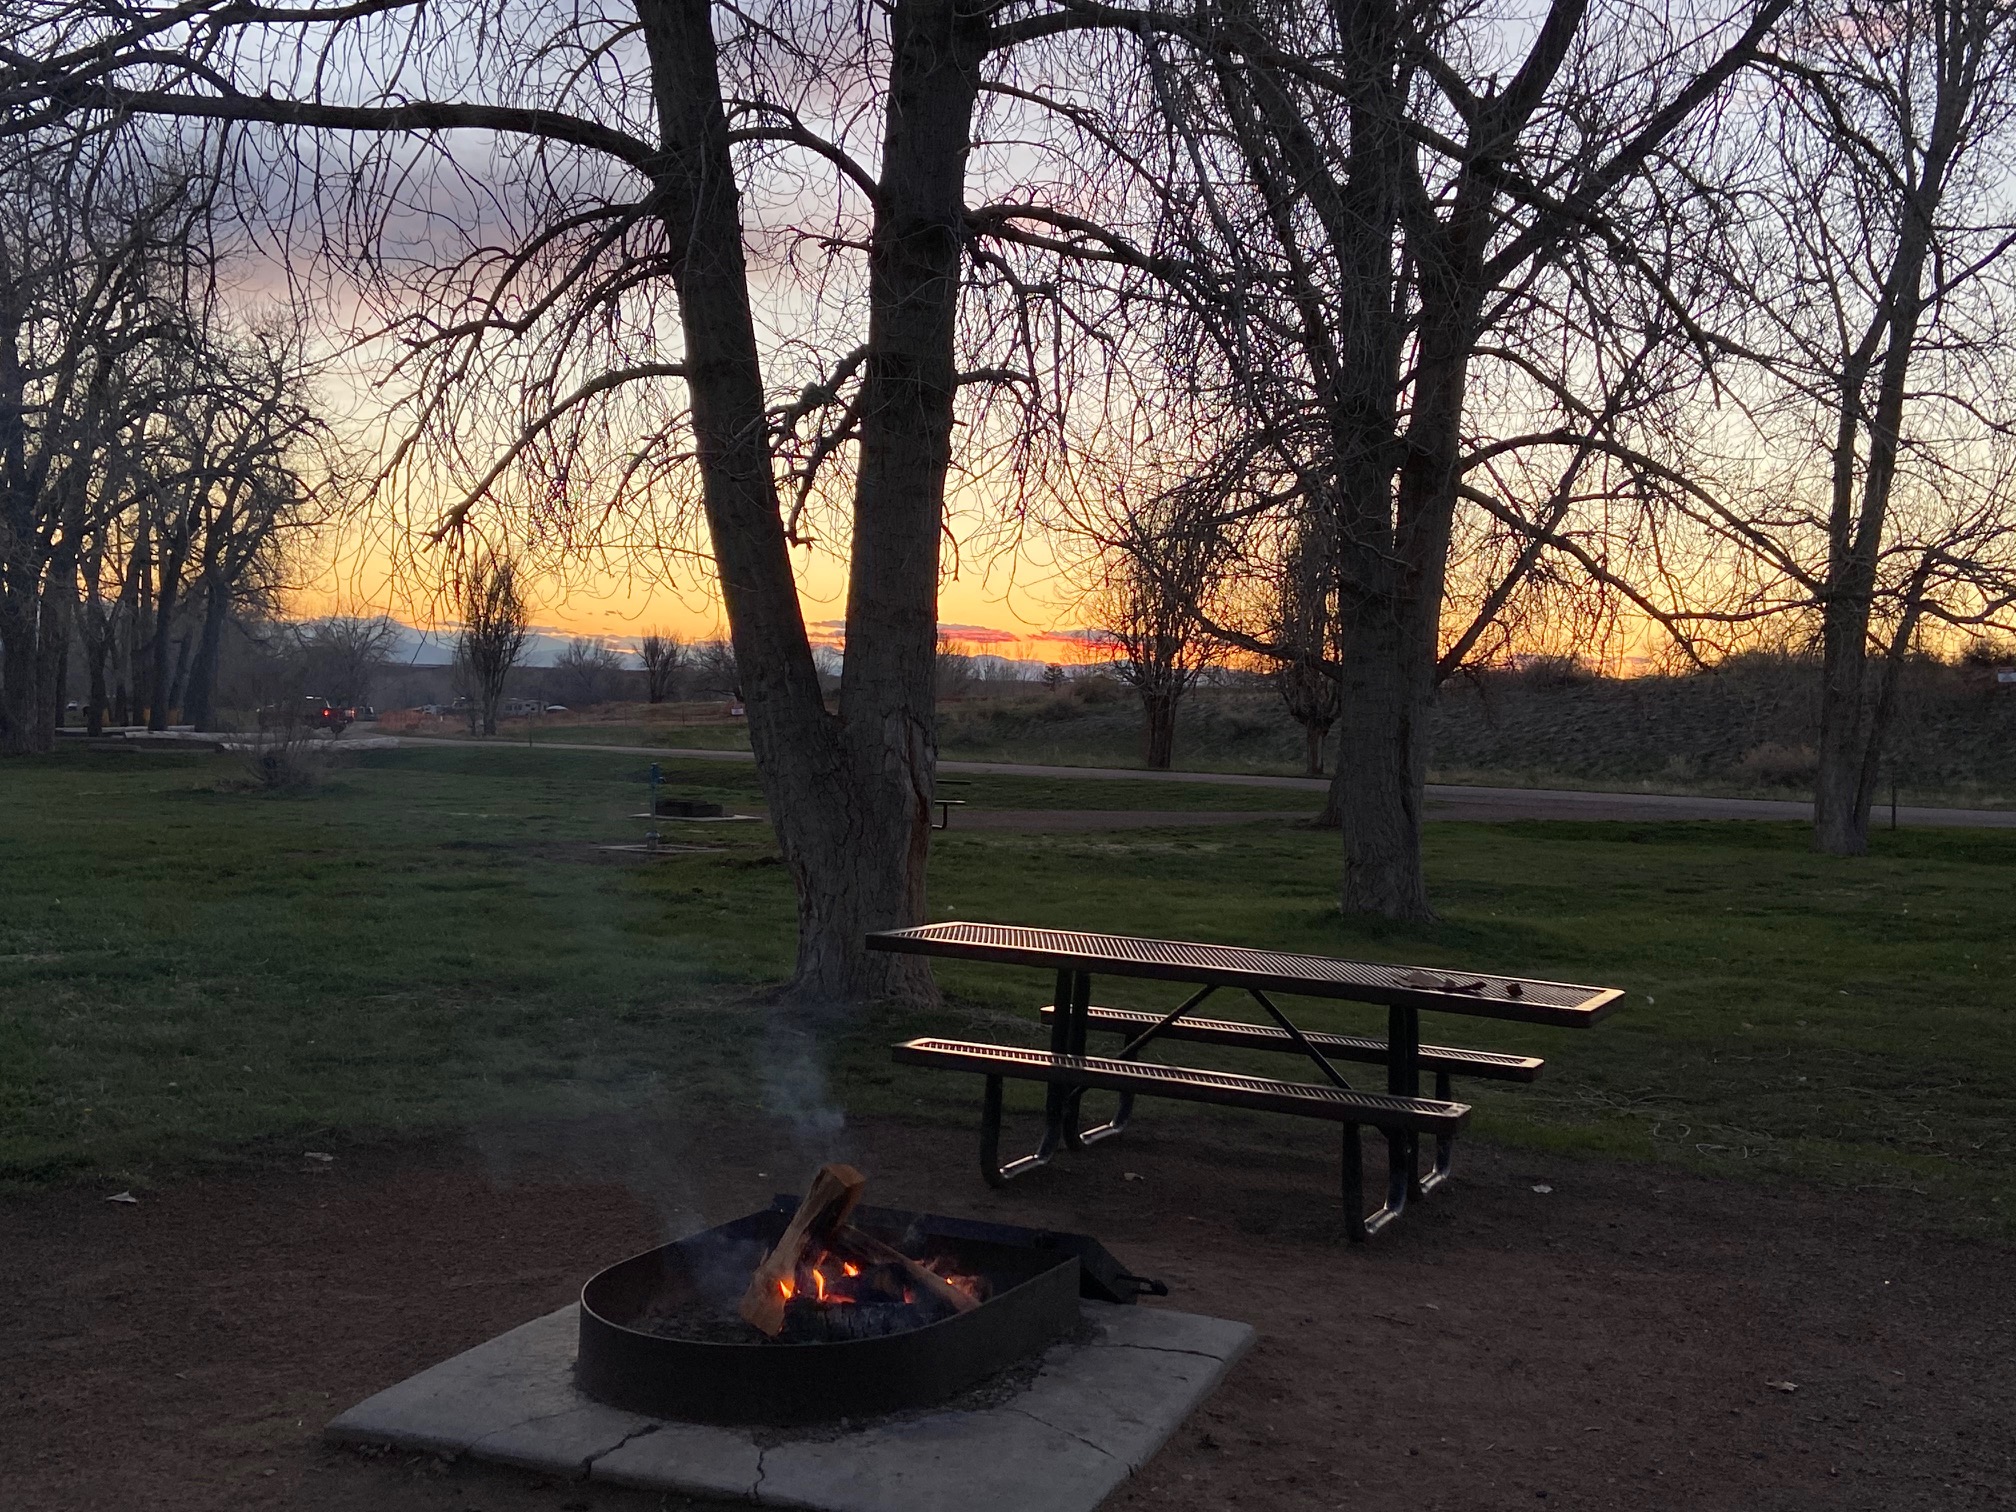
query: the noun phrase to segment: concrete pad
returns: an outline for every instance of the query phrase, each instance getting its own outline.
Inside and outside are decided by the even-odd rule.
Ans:
[[[468,1455],[541,1472],[817,1512],[1089,1512],[1153,1455],[1255,1340],[1248,1325],[1158,1308],[1080,1301],[1092,1340],[1053,1345],[1028,1389],[987,1409],[898,1415],[852,1431],[731,1428],[663,1421],[606,1407],[580,1394],[571,1382],[578,1313],[570,1306],[485,1343],[368,1399],[329,1424],[328,1438]]]
[[[577,1310],[571,1306],[521,1326],[390,1387],[345,1412],[329,1424],[324,1436],[336,1442],[379,1443],[450,1454],[465,1452],[547,1470],[568,1462],[583,1474],[589,1458],[654,1425],[655,1420],[598,1404],[573,1388],[572,1373],[578,1338]]]

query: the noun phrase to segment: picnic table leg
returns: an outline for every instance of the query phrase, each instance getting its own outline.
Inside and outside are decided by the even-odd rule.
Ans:
[[[1075,1141],[1077,1090],[1052,1083],[1046,1087],[1044,1132],[1036,1152],[1002,1163],[999,1152],[1003,1106],[1002,1077],[987,1076],[982,1114],[980,1159],[983,1177],[990,1186],[1001,1187],[1014,1178],[1048,1164],[1065,1141]],[[1083,974],[1060,970],[1056,980],[1050,1044],[1051,1053],[1059,1055],[1083,1055],[1086,1033],[1082,1007],[1089,1002],[1089,983],[1083,985]]]
[[[1081,1108],[1085,1088],[1067,1090],[1066,1114],[1063,1126],[1063,1139],[1067,1147],[1078,1151],[1123,1132],[1131,1116],[1133,1101],[1132,1094],[1121,1094],[1114,1117],[1090,1129],[1080,1130]],[[1068,1012],[1071,1023],[1068,1045],[1061,1053],[1082,1057],[1086,1054],[1089,1034],[1090,973],[1073,972]],[[1066,1016],[1059,997],[1059,1013],[1053,1016],[1053,1043],[1056,1021]]]
[[[1395,1005],[1389,1008],[1388,1059],[1388,1093],[1398,1096],[1415,1097],[1420,1096],[1419,1051],[1419,1010]],[[1418,1176],[1419,1134],[1395,1131],[1387,1135],[1389,1141],[1403,1139],[1410,1196],[1418,1199],[1439,1182],[1441,1176],[1440,1143],[1438,1139],[1438,1174],[1425,1184]]]
[[[1394,1222],[1404,1211],[1412,1183],[1411,1136],[1392,1130],[1383,1131],[1388,1155],[1388,1176],[1386,1202],[1377,1212],[1367,1215],[1364,1210],[1361,1126],[1349,1123],[1342,1125],[1342,1147],[1343,1191],[1348,1241],[1361,1244]]]
[[[1453,1163],[1454,1135],[1439,1131],[1436,1136],[1436,1153],[1434,1166],[1430,1175],[1417,1182],[1418,1192],[1423,1195],[1433,1192],[1449,1179]],[[1444,1102],[1452,1100],[1451,1076],[1447,1071],[1437,1071],[1436,1076],[1436,1097]]]
[[[997,1075],[986,1076],[982,1115],[980,1161],[983,1178],[989,1185],[999,1189],[1014,1178],[1047,1165],[1055,1156],[1060,1139],[1061,1125],[1046,1120],[1045,1132],[1035,1152],[1004,1163],[1000,1158],[1000,1140],[1003,1111],[1003,1079]]]

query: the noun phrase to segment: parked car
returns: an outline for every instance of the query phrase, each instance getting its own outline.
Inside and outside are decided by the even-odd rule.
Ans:
[[[354,709],[331,705],[325,698],[310,696],[304,699],[305,722],[313,727],[333,735],[339,734],[353,721],[355,713]]]

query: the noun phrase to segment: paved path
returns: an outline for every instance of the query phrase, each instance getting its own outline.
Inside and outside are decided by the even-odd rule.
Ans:
[[[1430,784],[1427,789],[1428,819],[1487,821],[1540,820],[1594,821],[1731,820],[1810,822],[1813,811],[1809,802],[1580,790],[1558,790]],[[1309,792],[1314,806],[1327,789],[1327,780],[1282,776],[945,760],[938,765],[945,773],[1105,781],[1145,781],[1270,788]],[[1070,813],[1101,816],[1101,827],[1237,823],[1282,816],[1278,813],[1117,810],[1113,811],[1042,811],[1048,818]],[[1897,823],[1909,827],[2016,828],[2016,811],[1900,806]],[[754,760],[748,751],[539,742],[535,749],[586,751],[746,763]],[[470,740],[400,735],[401,743],[469,746]],[[955,827],[980,827],[978,812],[954,819]],[[1878,829],[1888,824],[1888,806],[1879,806],[1873,820]],[[1003,821],[986,827],[1023,827]],[[1095,827],[1073,819],[1070,827]]]

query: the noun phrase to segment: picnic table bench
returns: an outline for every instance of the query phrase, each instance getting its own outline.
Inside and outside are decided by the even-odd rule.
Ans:
[[[1472,1110],[1451,1097],[1454,1076],[1530,1083],[1544,1066],[1538,1058],[1420,1043],[1419,1014],[1427,1010],[1559,1026],[1592,1025],[1619,1005],[1622,990],[1211,944],[967,922],[950,922],[870,934],[870,949],[1045,968],[1056,972],[1055,996],[1038,1014],[1050,1029],[1050,1049],[926,1037],[894,1047],[897,1062],[983,1075],[981,1162],[984,1179],[996,1186],[1048,1164],[1062,1148],[1083,1149],[1125,1130],[1137,1096],[1157,1096],[1326,1120],[1342,1126],[1342,1181],[1349,1237],[1360,1242],[1397,1220],[1407,1203],[1437,1189],[1450,1176],[1454,1138]],[[1304,1082],[1143,1061],[1142,1052],[1158,1039],[1297,1054],[1312,1063],[1324,1081]],[[1269,995],[1277,993],[1378,1004],[1388,1008],[1387,1038],[1304,1032]],[[1046,1082],[1044,1134],[1035,1152],[1003,1163],[999,1153],[1006,1079]],[[1166,1015],[1094,1006],[1090,986],[1093,974],[1189,983],[1195,990]],[[1387,1192],[1376,1213],[1363,1210],[1361,1133],[1364,1126],[1380,1130],[1388,1152]],[[1272,1026],[1194,1015],[1209,998],[1226,988],[1249,995],[1273,1021]],[[1091,1089],[1118,1093],[1118,1109],[1106,1123],[1081,1129],[1080,1103]],[[1338,1060],[1385,1065],[1384,1091],[1355,1089],[1337,1068]],[[1087,1053],[1093,1031],[1125,1037],[1111,1056]],[[1420,1171],[1421,1136],[1435,1139],[1435,1164],[1425,1177]],[[1421,1096],[1422,1073],[1435,1076],[1435,1096]]]

